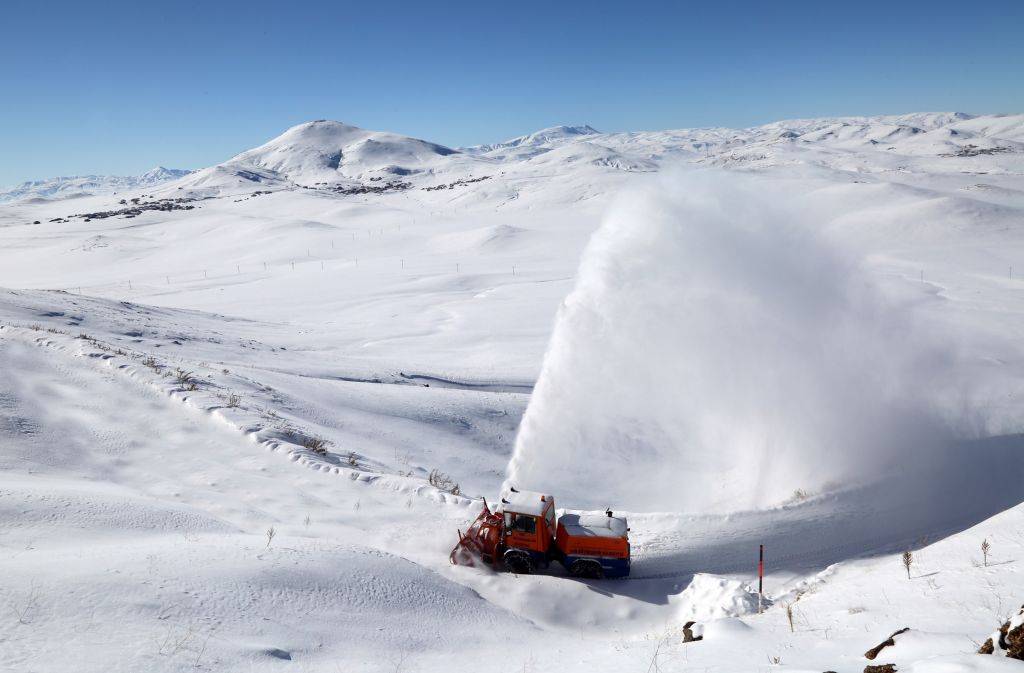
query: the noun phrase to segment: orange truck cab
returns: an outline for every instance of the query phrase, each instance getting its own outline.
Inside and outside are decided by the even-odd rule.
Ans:
[[[503,562],[510,571],[522,574],[532,572],[535,568],[547,568],[552,560],[558,560],[572,575],[591,578],[628,576],[630,569],[630,550],[627,519],[614,516],[610,510],[603,515],[565,513],[560,518],[556,517],[554,497],[546,494],[512,489],[501,498],[502,536],[500,551]]]
[[[522,574],[527,573],[538,567],[545,568],[551,563],[556,527],[556,521],[554,497],[537,492],[510,490],[501,499],[501,511],[504,518],[503,533],[503,561],[511,571]]]

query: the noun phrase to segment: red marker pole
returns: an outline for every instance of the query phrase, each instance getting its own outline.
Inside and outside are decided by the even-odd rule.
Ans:
[[[759,602],[758,609],[759,615],[763,610],[763,587],[764,565],[764,546],[762,543],[759,547],[759,561],[758,566],[759,588],[759,597],[758,595]]]

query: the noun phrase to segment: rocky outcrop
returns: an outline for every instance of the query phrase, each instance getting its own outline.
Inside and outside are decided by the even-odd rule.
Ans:
[[[1016,615],[1008,620],[994,633],[987,639],[979,650],[979,654],[994,654],[1024,661],[1024,605]]]

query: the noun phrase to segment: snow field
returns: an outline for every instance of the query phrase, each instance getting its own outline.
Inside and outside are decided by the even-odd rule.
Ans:
[[[904,625],[912,629],[878,659],[912,671],[999,671],[1016,664],[971,653],[1020,603],[1022,487],[1019,409],[1021,280],[1009,268],[1024,269],[1019,223],[1023,203],[1020,118],[937,114],[794,121],[745,130],[707,129],[619,135],[567,128],[457,153],[424,142],[332,124],[302,125],[258,149],[145,193],[203,199],[190,211],[149,211],[132,218],[63,218],[119,207],[109,196],[13,202],[0,207],[0,285],[22,289],[0,293],[0,602],[0,666],[13,670],[422,671],[862,671],[864,652]],[[560,506],[622,511],[632,526],[634,578],[623,582],[579,582],[555,574],[521,577],[447,564],[455,533],[503,483],[521,417],[543,413],[547,372],[538,379],[558,308],[573,288],[596,282],[613,286],[583,298],[612,298],[641,268],[674,288],[698,286],[730,301],[702,303],[700,295],[646,293],[617,298],[626,315],[688,298],[713,332],[745,317],[772,348],[726,339],[681,339],[694,324],[625,324],[643,337],[639,346],[614,333],[570,343],[600,371],[565,368],[570,411],[599,399],[611,417],[629,410],[620,401],[649,375],[663,376],[637,409],[663,419],[680,406],[697,427],[718,415],[722,437],[764,434],[727,419],[756,417],[760,398],[800,400],[768,424],[814,444],[837,435],[859,449],[825,484],[813,481],[830,465],[809,449],[788,453],[754,498],[737,500],[757,462],[741,451],[715,456],[733,477],[722,490],[706,453],[681,475],[663,469],[673,497],[631,502],[655,473],[638,469],[624,482],[603,481],[623,460],[593,455],[595,489],[562,482],[554,493]],[[877,394],[956,419],[948,450],[918,458],[912,436],[931,425],[889,418]],[[853,352],[822,378],[775,391],[770,382],[813,357],[814,334],[831,325]],[[623,190],[642,194],[603,254],[582,253]],[[745,188],[665,178],[679,163],[751,175]],[[759,543],[767,545],[769,610],[752,614],[750,591]],[[909,449],[900,465],[880,470],[871,437],[893,433]],[[403,179],[413,186],[399,191],[343,195],[312,184],[350,188]],[[735,363],[757,364],[756,380],[723,381],[730,345]],[[872,366],[882,372],[880,384],[850,390],[839,384]],[[439,492],[426,478],[436,468],[459,482],[461,495]],[[830,323],[810,309],[859,296]],[[705,640],[682,644],[681,626],[698,619]],[[656,224],[676,222],[682,212],[690,223],[675,240]],[[536,436],[554,459],[573,444]],[[909,580],[898,556],[909,547],[915,556]],[[744,240],[759,251],[729,265]],[[801,328],[783,340],[771,318]],[[877,345],[868,364],[854,355],[863,344]],[[302,445],[311,438],[326,439],[326,455]],[[679,361],[703,375],[670,376]],[[981,563],[981,540],[993,545],[989,566]],[[836,409],[857,411],[854,424]]]

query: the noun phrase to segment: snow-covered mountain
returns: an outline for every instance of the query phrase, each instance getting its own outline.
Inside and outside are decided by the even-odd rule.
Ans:
[[[895,116],[789,120],[746,129],[704,128],[649,132],[602,133],[590,126],[558,126],[493,144],[456,149],[399,134],[365,130],[342,122],[321,120],[298,125],[260,146],[161,187],[160,194],[197,197],[247,193],[252,191],[308,189],[347,194],[441,188],[505,174],[505,187],[517,176],[529,179],[542,173],[572,176],[593,172],[650,173],[671,165],[688,164],[756,170],[782,165],[807,165],[832,170],[868,172],[897,170],[909,157],[937,159],[956,171],[973,156],[1024,152],[1024,115],[973,116],[962,113],[921,113]],[[496,183],[478,186],[493,195]]]
[[[462,150],[471,154],[489,156],[495,158],[528,158],[549,150],[554,146],[580,139],[585,136],[600,135],[600,132],[588,125],[576,126],[566,126],[562,125],[548,128],[529,134],[498,143],[467,147]]]
[[[0,669],[51,671],[347,671],[556,670],[578,673],[641,671],[863,671],[867,663],[896,664],[900,673],[1000,673],[1019,663],[974,653],[1022,602],[1024,326],[1024,115],[923,114],[790,120],[752,127],[606,133],[586,126],[557,127],[486,146],[459,148],[325,120],[304,124],[224,162],[169,181],[69,199],[22,198],[0,206],[0,358],[0,606]],[[552,570],[520,576],[448,562],[457,535],[509,477],[551,486],[559,508],[629,508],[632,578],[621,582],[579,581]],[[755,572],[759,545],[766,545],[765,611],[758,615]],[[871,663],[862,654],[901,627],[911,627]],[[704,640],[684,643],[684,624],[695,620]]]
[[[0,190],[0,202],[4,202],[23,199],[60,199],[78,196],[108,193],[156,186],[188,175],[191,170],[171,169],[159,166],[136,176],[122,176],[98,175],[59,177],[25,182],[18,185]]]
[[[864,151],[894,156],[955,157],[1024,152],[1024,115],[973,116],[962,113],[922,113],[891,116],[788,120],[745,129],[708,128],[650,132],[602,133],[587,125],[553,127],[497,143],[457,149],[399,134],[365,130],[342,122],[322,120],[297,125],[268,142],[217,165],[194,172],[159,167],[138,176],[75,176],[28,182],[0,191],[0,202],[32,198],[56,198],[158,187],[175,180],[173,187],[205,193],[244,191],[258,185],[263,189],[314,187],[352,189],[375,182],[409,182],[424,187],[499,171],[546,167],[593,166],[630,172],[654,172],[665,162],[692,161],[708,165],[764,167],[781,163],[809,163],[835,167],[851,154]],[[880,157],[878,163],[893,163]]]
[[[458,151],[441,145],[393,133],[369,131],[337,121],[318,120],[293,127],[265,144],[241,154],[221,164],[197,172],[178,185],[187,188],[226,188],[258,184],[266,187],[299,186],[311,187],[315,185],[342,186],[359,184],[363,181],[399,181],[411,176],[433,176],[462,168],[468,171],[481,162]]]

